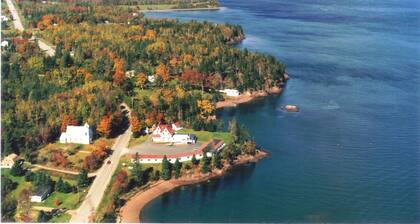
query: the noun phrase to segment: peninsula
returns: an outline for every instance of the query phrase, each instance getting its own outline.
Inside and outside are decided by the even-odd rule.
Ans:
[[[2,27],[2,178],[2,221],[39,222],[116,222],[119,214],[124,221],[133,213],[132,208],[138,205],[138,195],[149,195],[143,205],[166,190],[156,190],[163,186],[169,190],[182,185],[195,183],[222,175],[232,166],[255,161],[267,155],[257,145],[244,126],[233,121],[227,126],[215,116],[217,108],[245,102],[258,97],[279,92],[286,81],[285,66],[273,56],[239,49],[234,46],[246,37],[239,25],[191,21],[185,22],[169,19],[147,19],[131,1],[105,1],[85,2],[51,1],[35,2],[27,0],[16,1],[7,0],[8,8],[3,8]],[[212,1],[207,2],[197,1],[187,8],[208,8],[215,6]]]

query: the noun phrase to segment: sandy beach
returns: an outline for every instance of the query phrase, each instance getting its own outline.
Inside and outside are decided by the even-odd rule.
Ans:
[[[246,103],[261,97],[264,97],[269,95],[276,94],[280,93],[282,90],[282,88],[276,86],[264,91],[264,90],[252,92],[253,93],[245,93],[237,97],[231,97],[227,98],[223,101],[220,101],[216,103],[216,109],[227,107],[234,107],[238,105],[239,104]]]
[[[219,170],[216,170],[208,174],[195,174],[167,181],[160,180],[152,184],[148,188],[137,193],[120,209],[119,213],[118,222],[123,223],[139,223],[141,220],[141,212],[144,207],[151,201],[159,196],[172,190],[178,187],[188,185],[194,184],[206,181],[210,179],[220,177],[232,167],[251,162],[256,162],[261,159],[269,155],[269,153],[259,150],[255,156],[239,156],[237,160],[231,165],[227,165],[225,164],[223,168]]]

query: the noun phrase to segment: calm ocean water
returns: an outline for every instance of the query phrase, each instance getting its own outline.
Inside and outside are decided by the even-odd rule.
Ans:
[[[184,20],[208,20],[221,23],[235,23],[243,26],[247,37],[240,47],[273,54],[286,63],[292,78],[281,95],[220,112],[219,116],[226,121],[235,118],[246,125],[259,144],[271,152],[272,156],[255,165],[237,168],[221,179],[198,185],[184,187],[159,197],[146,207],[142,215],[143,221],[152,222],[381,222],[420,222],[420,117],[419,113],[420,97],[420,2],[416,0],[354,0],[350,1],[342,0],[222,0],[223,9],[215,12],[191,12],[149,13],[150,17],[169,17]],[[284,104],[295,104],[301,106],[301,112],[296,114],[282,112],[279,107]]]

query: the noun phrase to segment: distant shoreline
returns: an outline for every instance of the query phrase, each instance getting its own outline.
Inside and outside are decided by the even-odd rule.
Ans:
[[[139,12],[143,13],[152,12],[165,12],[182,11],[211,11],[220,10],[220,7],[211,7],[209,8],[182,8],[166,9],[162,9],[140,10]]]
[[[150,202],[161,195],[170,191],[178,187],[183,186],[195,184],[207,181],[214,178],[220,177],[233,167],[252,162],[257,162],[261,159],[268,156],[269,153],[258,149],[256,156],[241,156],[231,165],[225,164],[223,168],[219,170],[216,170],[206,175],[202,174],[197,175],[192,174],[191,176],[186,177],[182,177],[178,179],[174,179],[167,181],[160,180],[152,184],[148,188],[137,193],[127,201],[127,203],[121,208],[119,212],[119,216],[117,220],[118,223],[139,223],[141,220],[141,213],[143,208]]]

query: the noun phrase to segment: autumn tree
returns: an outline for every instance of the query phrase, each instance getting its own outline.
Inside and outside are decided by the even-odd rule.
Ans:
[[[136,85],[136,86],[142,89],[144,88],[144,86],[148,79],[147,78],[146,74],[142,73],[141,73],[137,76]]]
[[[201,87],[202,92],[204,90],[204,86],[205,76],[201,73],[197,71],[189,69],[185,69],[187,70],[184,70],[180,78],[180,80],[181,80],[190,84],[190,85],[197,86]]]
[[[112,116],[110,115],[105,115],[100,121],[96,129],[99,134],[104,137],[110,137],[111,132],[112,128],[111,126]]]
[[[169,72],[165,65],[162,63],[160,63],[157,67],[155,72],[156,76],[161,78],[163,82],[167,82],[168,81],[170,77],[169,76]]]
[[[126,79],[125,73],[124,70],[125,61],[122,59],[118,58],[114,60],[114,72],[115,70],[113,77],[113,82],[118,85],[121,86],[124,82]]]
[[[205,100],[198,100],[197,103],[198,107],[200,110],[200,116],[203,118],[208,118],[214,112],[215,108],[213,104],[208,100],[204,99]]]
[[[133,136],[135,137],[139,137],[141,134],[142,127],[140,122],[137,116],[133,114],[130,117],[131,131],[133,132]]]

